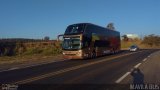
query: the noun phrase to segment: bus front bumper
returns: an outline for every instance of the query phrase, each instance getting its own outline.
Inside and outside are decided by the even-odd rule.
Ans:
[[[73,56],[67,55],[63,55],[63,58],[68,59],[84,59],[84,57],[80,56]]]

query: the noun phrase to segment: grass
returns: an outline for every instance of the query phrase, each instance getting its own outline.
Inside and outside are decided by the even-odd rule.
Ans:
[[[0,49],[1,52],[3,51],[3,53],[1,53],[0,54],[1,55],[0,58],[0,64],[14,63],[18,63],[30,61],[37,61],[35,60],[40,61],[41,59],[41,61],[52,58],[57,58],[57,56],[61,55],[62,51],[60,45],[60,43],[58,42],[31,42],[27,43],[15,43],[17,44],[10,43],[6,43],[8,44],[3,43],[5,47],[1,48]],[[11,45],[12,47],[12,48],[10,47]]]

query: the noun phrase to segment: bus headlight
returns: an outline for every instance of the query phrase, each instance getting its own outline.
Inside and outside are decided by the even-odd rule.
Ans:
[[[63,54],[64,55],[65,55],[64,51]]]
[[[79,50],[76,54],[79,56],[82,56],[82,52],[80,51]]]

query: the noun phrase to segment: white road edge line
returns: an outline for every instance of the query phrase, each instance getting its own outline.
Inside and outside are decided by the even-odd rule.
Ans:
[[[48,64],[56,62],[59,62],[67,60],[68,59],[61,59],[63,60],[59,60],[50,62],[37,64],[32,65],[28,66],[20,67],[22,66],[18,67],[15,67],[3,70],[0,71],[0,74],[2,72],[14,70],[18,69],[22,69],[26,68],[31,67],[42,65]]]
[[[128,72],[126,73],[121,77],[117,80],[116,79],[115,83],[120,83],[124,78],[128,76],[131,72]]]
[[[138,64],[134,66],[134,68],[138,68],[142,63],[138,63]]]
[[[142,61],[146,61],[148,59],[146,58]]]
[[[14,67],[7,70],[12,70],[19,69],[19,67]]]

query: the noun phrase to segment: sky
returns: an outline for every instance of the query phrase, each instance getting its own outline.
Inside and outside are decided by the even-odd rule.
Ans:
[[[133,34],[137,34],[141,36],[152,34],[160,35],[160,0],[0,0],[0,38],[22,38],[41,39],[45,37],[45,36],[49,36],[52,39],[56,39],[58,34],[62,34],[64,33],[67,26],[71,24],[87,22],[87,23],[91,23],[104,27],[106,27],[108,23],[112,22],[117,31],[118,31],[122,34],[121,35],[130,33]]]

